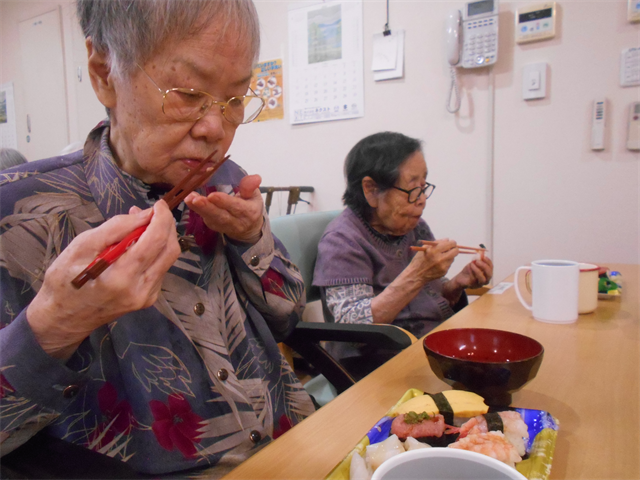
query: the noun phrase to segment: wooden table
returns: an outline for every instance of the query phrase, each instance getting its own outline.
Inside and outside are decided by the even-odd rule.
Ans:
[[[639,267],[635,265],[609,264],[610,269],[622,272],[624,289],[621,299],[600,300],[595,313],[580,316],[577,322],[569,325],[553,325],[536,321],[519,303],[513,288],[500,295],[486,294],[436,329],[471,327],[492,328],[517,332],[538,340],[545,348],[544,358],[537,377],[513,396],[513,406],[545,410],[561,421],[550,479],[640,479],[640,433],[639,402],[640,360]],[[410,387],[434,393],[451,388],[433,375],[419,341],[368,376],[228,474],[224,479],[322,479],[342,460],[366,433]]]

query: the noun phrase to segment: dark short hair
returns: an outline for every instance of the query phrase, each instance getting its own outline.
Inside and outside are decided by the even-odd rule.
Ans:
[[[418,140],[399,133],[391,132],[381,132],[366,137],[358,142],[351,150],[345,159],[344,172],[347,185],[343,198],[344,204],[362,217],[368,220],[371,216],[372,210],[365,197],[362,187],[362,180],[368,176],[374,180],[382,192],[394,186],[398,179],[400,166],[414,153],[422,151],[422,142]]]

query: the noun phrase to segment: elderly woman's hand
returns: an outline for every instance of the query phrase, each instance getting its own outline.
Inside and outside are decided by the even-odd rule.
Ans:
[[[452,305],[458,301],[463,290],[467,288],[478,288],[489,283],[493,274],[493,265],[491,259],[484,254],[480,259],[474,260],[465,266],[461,272],[443,286],[443,296],[448,299]]]
[[[429,247],[424,251],[418,251],[414,256],[408,266],[379,294],[371,300],[371,310],[374,323],[392,323],[397,316],[428,282],[441,278],[446,274],[458,253],[457,243],[448,239],[437,240],[435,245]]]
[[[478,288],[488,284],[492,277],[493,273],[493,265],[491,259],[484,254],[481,258],[474,260],[465,266],[461,272],[453,278],[455,279],[462,289],[469,288]]]
[[[180,254],[174,219],[166,203],[161,201],[156,203],[153,209],[141,211],[134,206],[129,215],[116,216],[98,227],[78,235],[60,255],[47,270],[42,287],[27,309],[27,319],[38,341],[46,352],[55,358],[67,359],[93,330],[127,313],[149,307],[155,303],[165,274]],[[105,248],[119,241],[135,229],[148,223],[149,225],[138,241],[96,279],[88,282],[78,291],[70,282]]]
[[[414,275],[421,281],[423,285],[431,281],[445,276],[458,253],[456,242],[448,239],[437,240],[436,245],[427,247],[425,251],[418,251],[414,256],[409,265],[405,271]]]
[[[233,240],[249,243],[255,243],[260,239],[263,222],[263,205],[262,196],[259,190],[261,179],[260,175],[250,175],[241,179],[239,186],[239,195],[233,196],[220,192],[214,192],[205,197],[193,192],[186,197],[185,202],[189,208],[201,216],[209,229],[225,234]]]

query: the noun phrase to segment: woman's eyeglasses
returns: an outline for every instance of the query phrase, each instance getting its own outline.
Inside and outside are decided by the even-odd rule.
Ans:
[[[136,64],[145,75],[158,89],[163,96],[162,109],[165,115],[176,121],[187,121],[194,122],[200,119],[215,105],[219,106],[225,119],[234,125],[239,125],[249,123],[256,119],[264,107],[264,100],[249,88],[251,94],[233,97],[225,102],[215,100],[209,93],[187,88],[173,88],[166,90],[162,90],[140,65]]]
[[[436,186],[427,182],[424,186],[414,188],[410,190],[406,190],[395,186],[391,187],[407,194],[409,203],[414,203],[418,201],[422,195],[425,195],[425,199],[428,199],[432,194]]]

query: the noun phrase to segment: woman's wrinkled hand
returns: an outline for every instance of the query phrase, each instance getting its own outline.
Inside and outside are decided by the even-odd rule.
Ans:
[[[431,281],[445,276],[458,253],[457,242],[447,239],[436,240],[435,245],[426,246],[425,250],[416,252],[409,265],[405,270],[418,278],[425,284]]]
[[[116,216],[98,227],[78,235],[59,256],[47,270],[42,287],[27,309],[27,319],[37,339],[45,351],[56,358],[68,358],[82,341],[95,329],[110,322],[127,313],[149,307],[155,303],[165,274],[180,254],[174,218],[166,203],[162,201],[155,203],[154,208],[142,211],[136,207],[132,208],[129,214]],[[121,240],[135,229],[147,224],[147,228],[136,243],[132,246],[97,278],[88,282],[79,290],[74,287],[70,282],[107,247]]]
[[[474,260],[465,266],[461,272],[453,279],[463,288],[478,288],[488,284],[492,278],[493,272],[493,264],[491,260],[488,256],[484,255],[480,258]]]
[[[185,202],[189,208],[202,217],[208,228],[224,234],[233,240],[254,244],[260,239],[263,222],[263,203],[262,196],[259,190],[261,179],[260,175],[250,175],[242,178],[239,184],[239,193],[235,197],[222,192],[214,192],[205,197],[197,193],[193,192],[186,197]]]

